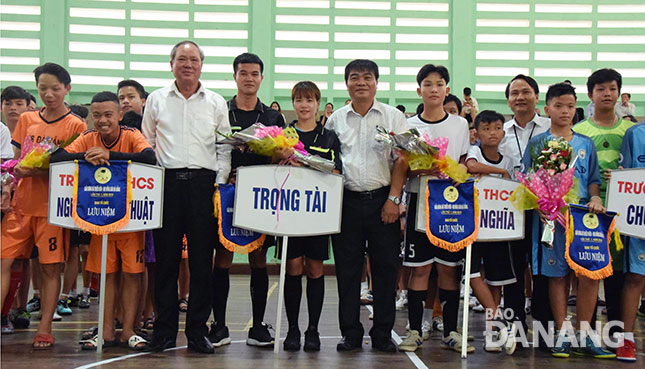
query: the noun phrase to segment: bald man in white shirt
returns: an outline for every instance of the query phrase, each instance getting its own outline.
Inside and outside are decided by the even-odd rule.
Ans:
[[[193,41],[182,41],[172,49],[170,65],[175,78],[173,85],[152,92],[147,99],[142,125],[144,135],[155,150],[158,163],[165,168],[163,209],[164,213],[163,228],[154,231],[156,261],[155,302],[157,313],[154,328],[154,338],[147,347],[148,351],[160,351],[175,346],[178,329],[178,294],[177,281],[181,257],[182,235],[187,234],[190,275],[190,302],[187,313],[185,333],[188,339],[188,349],[202,353],[214,353],[214,348],[207,337],[208,329],[206,323],[211,311],[212,289],[212,268],[213,250],[217,240],[217,228],[213,210],[214,183],[226,183],[230,170],[230,146],[217,144],[216,132],[231,133],[226,102],[222,96],[206,89],[199,81],[204,58],[203,50]]]

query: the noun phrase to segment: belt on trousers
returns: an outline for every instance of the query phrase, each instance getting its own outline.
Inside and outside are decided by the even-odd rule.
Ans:
[[[386,186],[375,190],[358,192],[355,191],[345,190],[345,195],[349,197],[356,198],[363,200],[368,200],[377,198],[381,198],[389,193],[390,187]]]
[[[208,169],[194,169],[182,168],[180,169],[165,169],[166,175],[177,180],[187,181],[199,177],[209,175],[215,175],[216,172]]]

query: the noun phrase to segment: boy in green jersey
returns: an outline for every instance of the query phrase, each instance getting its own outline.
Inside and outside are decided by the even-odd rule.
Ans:
[[[619,97],[622,84],[622,75],[613,69],[600,69],[591,74],[587,82],[588,96],[594,104],[594,114],[587,119],[573,126],[573,131],[590,137],[595,144],[601,176],[600,198],[605,206],[606,192],[610,171],[618,168],[621,146],[625,132],[635,124],[628,120],[622,119],[615,114],[614,108]],[[608,321],[621,320],[621,292],[624,280],[623,271],[623,251],[618,251],[612,238],[610,249],[614,274],[604,280],[604,287],[607,309]],[[610,335],[614,333],[613,328]]]

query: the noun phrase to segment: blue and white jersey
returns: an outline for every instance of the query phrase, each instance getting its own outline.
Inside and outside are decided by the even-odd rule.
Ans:
[[[622,143],[619,162],[619,165],[625,168],[645,168],[645,123],[640,123],[629,128],[626,132]]]
[[[588,186],[595,183],[599,185],[601,184],[597,155],[594,143],[589,137],[573,132],[573,136],[569,143],[572,147],[573,151],[572,160],[577,159],[575,166],[575,176],[579,181],[579,190],[580,204],[586,205],[590,198],[588,190]],[[521,169],[525,174],[533,165],[533,161],[534,153],[539,152],[546,144],[550,140],[555,139],[550,130],[534,137],[530,140],[526,151],[523,156]]]

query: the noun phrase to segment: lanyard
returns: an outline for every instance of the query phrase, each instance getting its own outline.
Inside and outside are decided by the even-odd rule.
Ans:
[[[518,137],[515,124],[513,127],[516,141],[520,155],[520,161],[523,157],[523,155],[520,143]],[[535,121],[534,124],[530,133],[528,141],[530,141],[534,132],[536,125]]]

